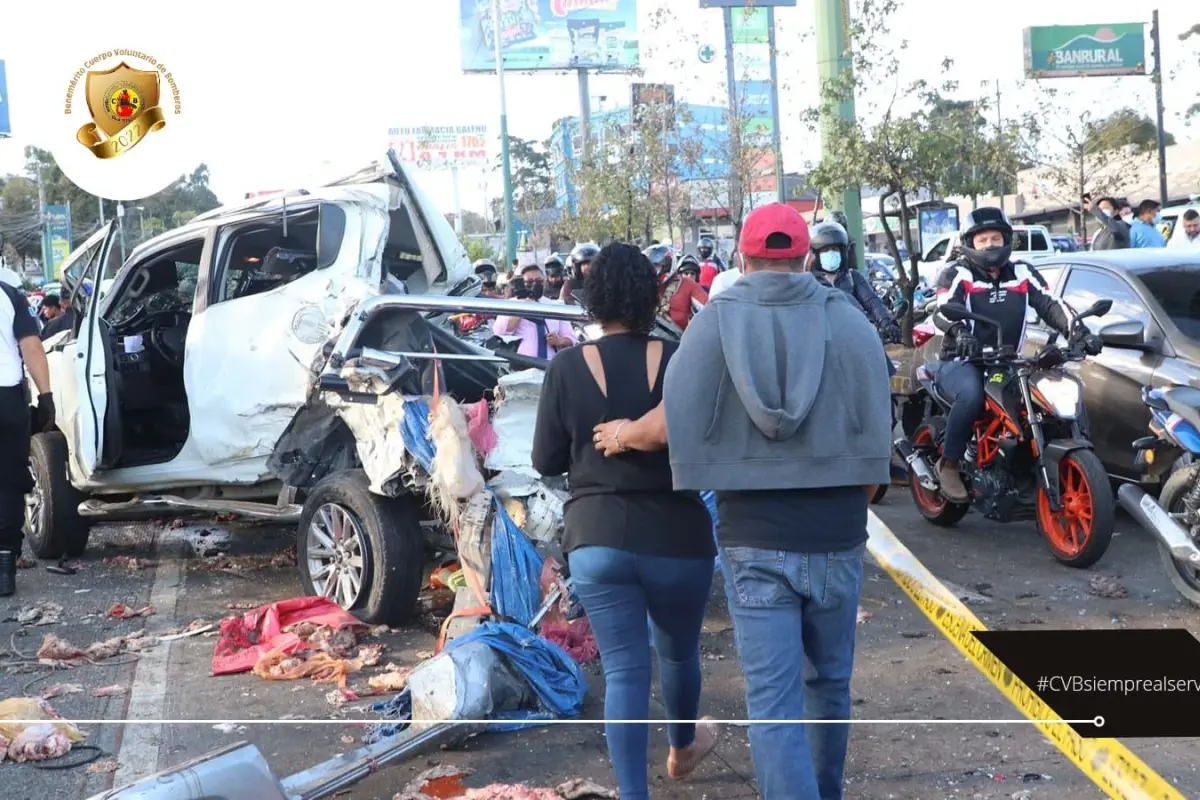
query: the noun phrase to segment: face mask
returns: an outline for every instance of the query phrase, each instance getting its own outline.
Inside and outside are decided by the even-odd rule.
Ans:
[[[841,253],[836,250],[827,250],[819,253],[819,263],[822,270],[828,272],[833,272],[838,270],[841,265]]]
[[[1000,246],[998,247],[991,247],[976,251],[979,265],[988,270],[997,270],[1007,262],[1011,254],[1011,246]]]
[[[538,300],[542,298],[544,294],[544,285],[540,282],[529,285],[529,295],[531,299]]]
[[[1131,222],[1134,218],[1133,212],[1128,212],[1121,215],[1122,219],[1127,222]]]

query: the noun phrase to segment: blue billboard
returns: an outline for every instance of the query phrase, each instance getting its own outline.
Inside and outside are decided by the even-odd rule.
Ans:
[[[581,68],[610,71],[629,71],[640,66],[636,0],[499,0],[504,69],[517,71],[568,70]],[[461,59],[464,72],[493,72],[496,68],[493,14],[494,0],[460,0],[460,19]]]
[[[6,78],[5,62],[0,59],[0,137],[7,137],[11,136],[11,123],[9,109],[9,98],[7,89]]]

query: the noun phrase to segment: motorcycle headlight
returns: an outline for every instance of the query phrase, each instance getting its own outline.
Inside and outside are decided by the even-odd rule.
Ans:
[[[1030,386],[1033,399],[1048,412],[1062,419],[1074,419],[1078,417],[1082,407],[1080,387],[1078,383],[1064,376],[1041,375],[1032,380]]]

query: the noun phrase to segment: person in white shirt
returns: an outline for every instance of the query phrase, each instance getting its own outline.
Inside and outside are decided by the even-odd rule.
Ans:
[[[735,255],[733,264],[727,269],[719,273],[714,278],[709,293],[710,299],[731,286],[742,276],[739,266],[737,254]]]
[[[1172,248],[1181,248],[1193,251],[1200,252],[1200,212],[1195,209],[1189,209],[1182,215],[1182,223],[1183,229],[1182,233],[1173,236],[1168,246]]]

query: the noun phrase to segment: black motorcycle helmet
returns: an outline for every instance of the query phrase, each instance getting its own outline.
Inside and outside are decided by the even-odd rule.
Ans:
[[[564,273],[564,266],[557,256],[550,256],[544,263],[544,273],[547,279],[555,279],[562,278]]]
[[[712,258],[715,248],[713,239],[707,235],[700,238],[698,246],[698,252],[701,258],[705,260],[708,260]]]
[[[824,271],[837,271],[827,270],[820,264],[820,252],[828,250],[836,250],[840,255],[839,269],[848,265],[849,243],[849,237],[845,229],[838,222],[826,221],[815,226],[810,235],[810,250],[814,268]]]
[[[496,282],[498,271],[496,264],[490,259],[484,258],[476,261],[473,265],[475,275],[481,278],[482,282],[486,285],[494,285]]]
[[[649,260],[654,267],[659,276],[668,274],[672,271],[674,264],[674,255],[670,246],[666,245],[658,244],[646,248],[643,253]]]
[[[678,269],[678,274],[688,276],[697,281],[699,280],[700,270],[700,266],[695,257],[689,254],[684,256],[681,260]]]
[[[599,247],[592,243],[582,243],[577,245],[571,252],[569,258],[570,266],[576,279],[582,280],[584,267],[596,258],[600,251]]]
[[[963,221],[959,236],[959,249],[963,258],[971,265],[984,271],[998,269],[1008,262],[1012,254],[1013,232],[1012,226],[1003,210],[996,207],[981,207],[968,213]],[[979,233],[988,230],[1001,231],[1005,245],[999,247],[979,250],[974,248],[974,237]]]

